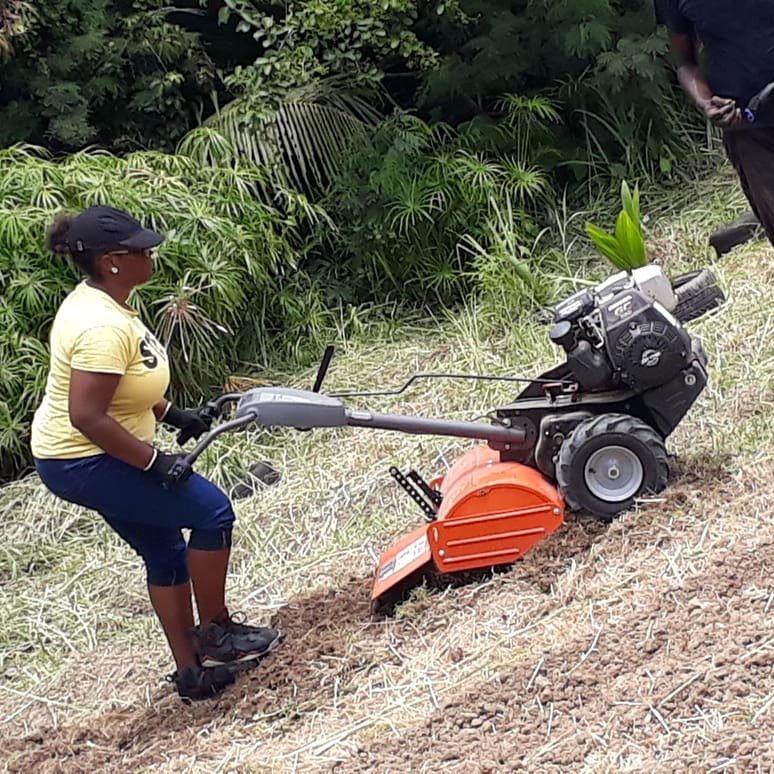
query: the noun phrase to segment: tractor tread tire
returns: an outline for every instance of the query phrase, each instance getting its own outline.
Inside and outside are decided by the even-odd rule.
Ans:
[[[677,277],[672,283],[677,300],[677,304],[673,312],[674,316],[681,322],[687,322],[697,319],[710,311],[719,307],[725,302],[726,298],[713,273],[706,268]]]
[[[610,521],[618,514],[632,507],[636,498],[646,493],[658,493],[666,487],[669,471],[667,451],[663,440],[654,429],[641,420],[626,414],[604,414],[583,421],[577,426],[560,447],[556,469],[556,478],[569,509],[573,511],[584,511],[604,521]],[[643,466],[643,481],[638,491],[624,501],[606,501],[595,496],[588,488],[585,481],[585,466],[589,456],[604,445],[620,445],[635,453]],[[609,436],[609,444],[599,444],[598,439]]]

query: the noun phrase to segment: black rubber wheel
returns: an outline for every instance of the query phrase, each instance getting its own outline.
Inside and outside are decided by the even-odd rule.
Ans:
[[[686,322],[697,319],[706,313],[722,305],[726,299],[725,295],[717,283],[717,279],[712,272],[706,269],[702,269],[678,276],[671,283],[677,299],[677,304],[673,312],[674,316],[681,322]]]
[[[598,518],[608,521],[618,514],[632,507],[636,498],[649,493],[657,493],[665,488],[668,477],[667,453],[663,440],[649,425],[634,417],[622,414],[605,414],[580,422],[560,447],[556,469],[557,481],[569,508],[578,511],[586,511]]]

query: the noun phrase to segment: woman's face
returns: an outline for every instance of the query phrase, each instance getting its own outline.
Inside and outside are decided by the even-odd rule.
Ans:
[[[133,287],[140,285],[148,281],[154,272],[153,248],[144,249],[129,248],[112,251],[104,256],[102,262],[103,276],[119,279],[124,286]]]

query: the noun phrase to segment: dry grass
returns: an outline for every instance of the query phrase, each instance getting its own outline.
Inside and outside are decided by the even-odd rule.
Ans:
[[[427,474],[442,470],[466,443],[385,433],[340,431],[233,437],[212,451],[202,465],[229,486],[254,459],[268,459],[283,471],[282,483],[238,504],[239,525],[230,590],[233,604],[254,619],[277,619],[288,637],[282,649],[216,703],[186,708],[159,682],[168,662],[162,639],[148,606],[138,562],[90,515],[54,502],[32,478],[0,492],[0,616],[0,732],[8,770],[58,771],[159,769],[168,771],[349,770],[579,770],[770,769],[774,702],[771,564],[774,560],[774,512],[769,498],[774,467],[774,319],[768,301],[774,291],[774,260],[768,247],[759,243],[736,252],[714,265],[731,299],[722,312],[695,325],[711,357],[712,385],[669,443],[679,465],[666,496],[606,526],[575,519],[511,571],[478,585],[443,592],[418,590],[390,622],[370,622],[366,595],[374,554],[419,518],[408,500],[389,479],[387,465],[416,465]],[[506,327],[471,310],[434,326],[377,325],[361,339],[341,342],[326,388],[397,386],[410,372],[454,370],[533,375],[555,360],[544,329],[526,320]],[[372,408],[460,418],[474,417],[514,394],[512,385],[430,382],[401,397],[368,402]],[[706,263],[706,231],[719,220],[691,204],[654,240],[671,272]],[[742,200],[727,180],[714,181],[725,219]],[[299,387],[311,384],[312,372],[284,380]]]

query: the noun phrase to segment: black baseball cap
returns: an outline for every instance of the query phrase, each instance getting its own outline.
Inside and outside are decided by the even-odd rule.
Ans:
[[[68,244],[72,252],[83,252],[87,250],[94,252],[114,250],[124,248],[143,250],[159,246],[164,240],[164,236],[142,226],[140,222],[124,211],[104,205],[96,205],[90,207],[77,216],[72,223],[68,236]]]

